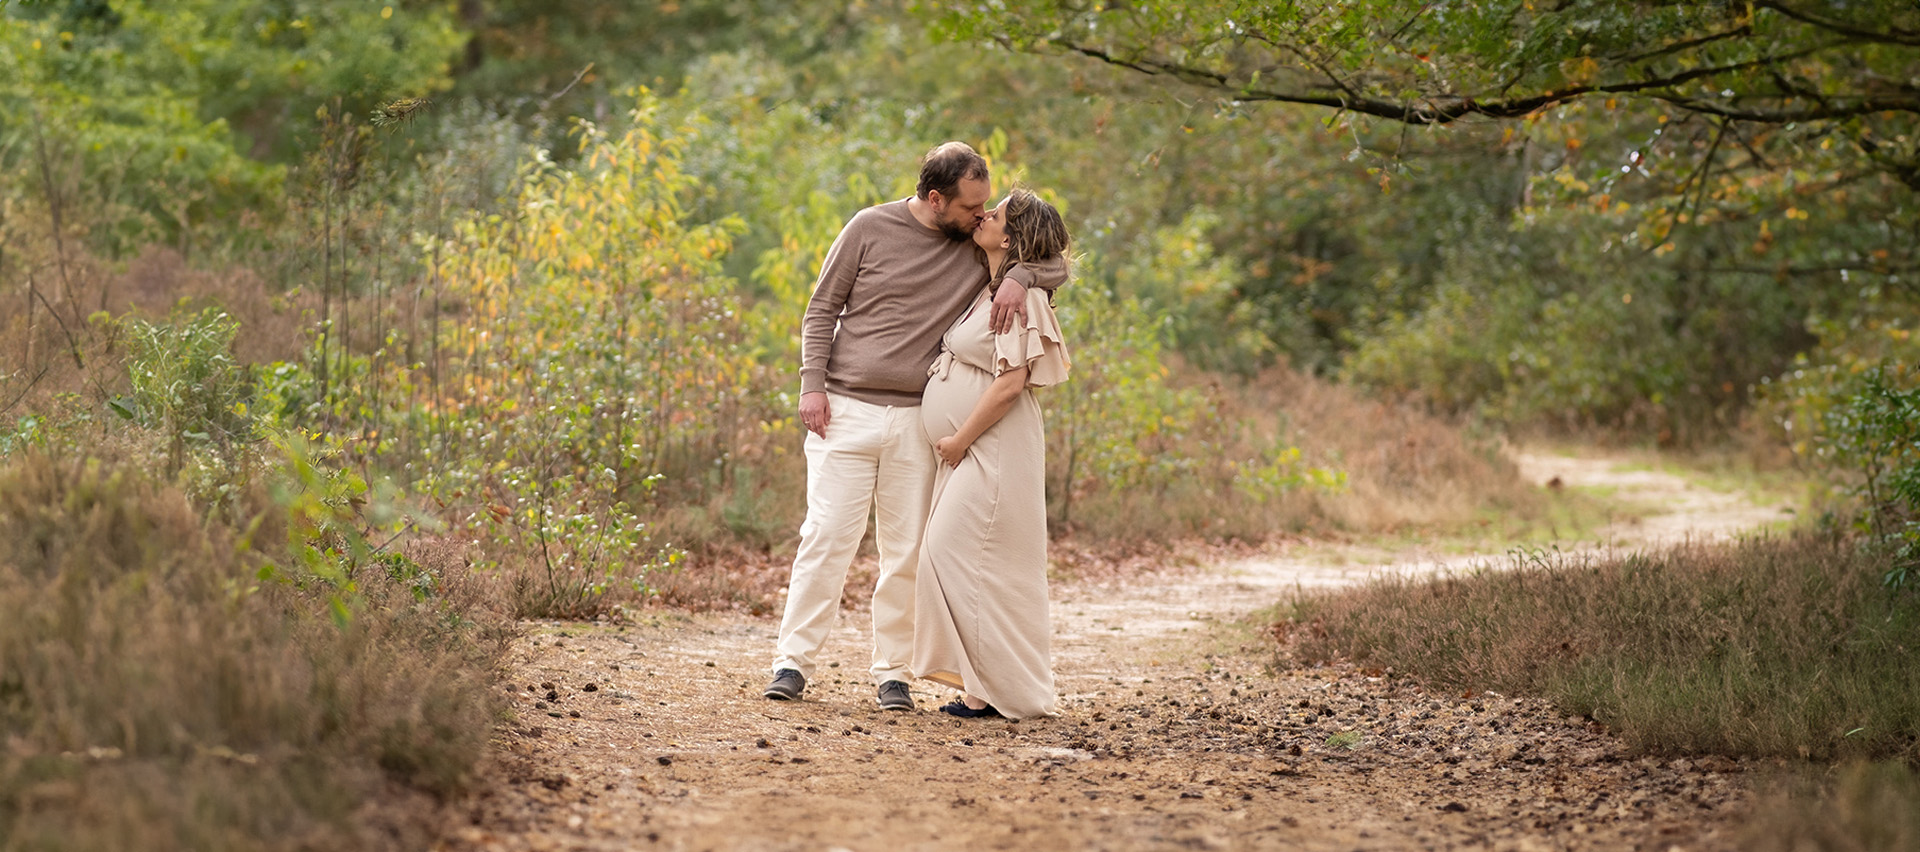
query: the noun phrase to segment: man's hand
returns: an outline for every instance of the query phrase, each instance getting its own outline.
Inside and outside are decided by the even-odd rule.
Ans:
[[[800,400],[799,410],[801,422],[806,429],[823,438],[830,419],[830,409],[826,392],[816,392],[802,393]]]
[[[1005,333],[1015,328],[1017,323],[1024,325],[1026,317],[1026,288],[1010,277],[1003,280],[995,295],[990,321],[991,330],[996,334]]]

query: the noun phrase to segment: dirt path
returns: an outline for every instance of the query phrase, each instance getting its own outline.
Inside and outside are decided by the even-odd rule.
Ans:
[[[498,735],[482,792],[456,806],[446,850],[794,850],[1503,849],[1731,849],[1749,796],[1746,767],[1734,761],[1632,759],[1609,737],[1538,702],[1493,695],[1430,695],[1396,679],[1349,668],[1278,669],[1269,642],[1234,624],[1294,588],[1359,582],[1377,571],[1445,571],[1472,561],[1419,554],[1348,554],[1306,549],[1117,587],[1059,583],[1054,590],[1055,666],[1065,711],[1057,718],[1019,722],[954,720],[930,710],[951,693],[916,685],[917,713],[878,711],[864,661],[870,645],[864,613],[846,613],[825,653],[827,663],[801,703],[760,698],[776,623],[741,615],[663,616],[635,625],[534,624],[515,650],[517,720]],[[1601,533],[1616,548],[1688,535],[1723,536],[1779,518],[1780,509],[1708,491],[1667,473],[1628,470],[1605,461],[1525,455],[1522,470],[1536,481],[1613,487],[1673,511]]]

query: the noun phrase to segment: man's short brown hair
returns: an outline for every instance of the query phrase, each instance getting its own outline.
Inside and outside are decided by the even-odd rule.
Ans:
[[[956,196],[958,184],[963,180],[986,180],[989,175],[989,168],[984,158],[964,142],[950,141],[934,147],[923,157],[916,195],[924,201],[931,192],[937,191],[950,200]]]

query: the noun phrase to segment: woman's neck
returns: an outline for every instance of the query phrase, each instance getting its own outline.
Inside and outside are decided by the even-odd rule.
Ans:
[[[1002,265],[1007,255],[1006,249],[992,250],[982,249],[985,253],[990,277],[998,275]]]

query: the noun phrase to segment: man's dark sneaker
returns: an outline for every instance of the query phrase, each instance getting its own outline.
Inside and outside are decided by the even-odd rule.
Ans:
[[[890,680],[881,684],[878,689],[878,704],[882,709],[893,710],[912,710],[916,708],[910,693],[908,685],[904,682],[896,680]]]
[[[765,690],[764,694],[766,698],[776,700],[797,700],[805,689],[806,679],[799,671],[792,669],[780,669],[775,672],[775,677]]]

